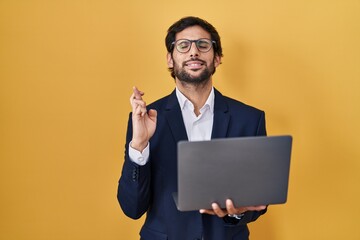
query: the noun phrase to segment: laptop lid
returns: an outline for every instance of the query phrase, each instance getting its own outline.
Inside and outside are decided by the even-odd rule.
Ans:
[[[181,140],[178,144],[178,192],[173,194],[177,207],[181,211],[186,211],[204,209],[211,209],[211,205],[214,201],[224,208],[226,199],[231,199],[236,207],[285,203],[287,200],[288,184],[292,141],[292,136],[264,136],[260,137],[247,137],[216,139],[208,141],[190,142]]]

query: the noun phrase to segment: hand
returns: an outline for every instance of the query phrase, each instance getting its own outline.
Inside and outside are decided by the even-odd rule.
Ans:
[[[240,207],[236,208],[233,203],[232,200],[228,199],[226,201],[226,209],[221,209],[219,205],[217,203],[213,203],[212,205],[212,209],[202,209],[201,208],[200,213],[204,214],[216,215],[221,218],[227,216],[228,214],[232,214],[239,215],[246,212],[247,211],[260,211],[266,209],[266,206],[264,205],[256,206]]]
[[[156,110],[149,110],[147,113],[146,104],[142,97],[144,93],[140,91],[135,87],[133,87],[133,92],[130,98],[130,102],[132,107],[132,117],[133,133],[131,147],[141,152],[147,145],[150,139],[153,135],[155,131],[156,127],[157,118],[157,114]]]

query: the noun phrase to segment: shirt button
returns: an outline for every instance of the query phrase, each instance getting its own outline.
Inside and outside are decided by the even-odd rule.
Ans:
[[[137,180],[137,172],[133,172],[132,176],[132,180],[135,181]]]

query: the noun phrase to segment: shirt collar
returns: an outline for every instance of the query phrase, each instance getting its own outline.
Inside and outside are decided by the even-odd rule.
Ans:
[[[187,99],[185,95],[184,96],[176,86],[176,94],[181,110],[183,110],[188,102],[192,104],[189,99]],[[212,114],[214,110],[214,103],[215,97],[214,92],[214,88],[212,87],[211,91],[206,102],[205,103],[203,107],[202,105],[201,109],[205,106],[208,105],[211,112]]]

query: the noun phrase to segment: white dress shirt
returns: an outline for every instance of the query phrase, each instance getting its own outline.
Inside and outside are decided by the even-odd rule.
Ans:
[[[176,88],[176,94],[181,110],[184,123],[189,141],[197,141],[210,140],[212,131],[213,124],[214,106],[214,101],[215,97],[213,87],[207,100],[204,105],[200,110],[199,109],[200,113],[197,117],[194,111],[194,106],[190,100],[188,99]],[[149,158],[149,142],[145,149],[141,152],[132,148],[130,141],[129,148],[129,156],[131,160],[137,164],[142,166],[146,164]]]

